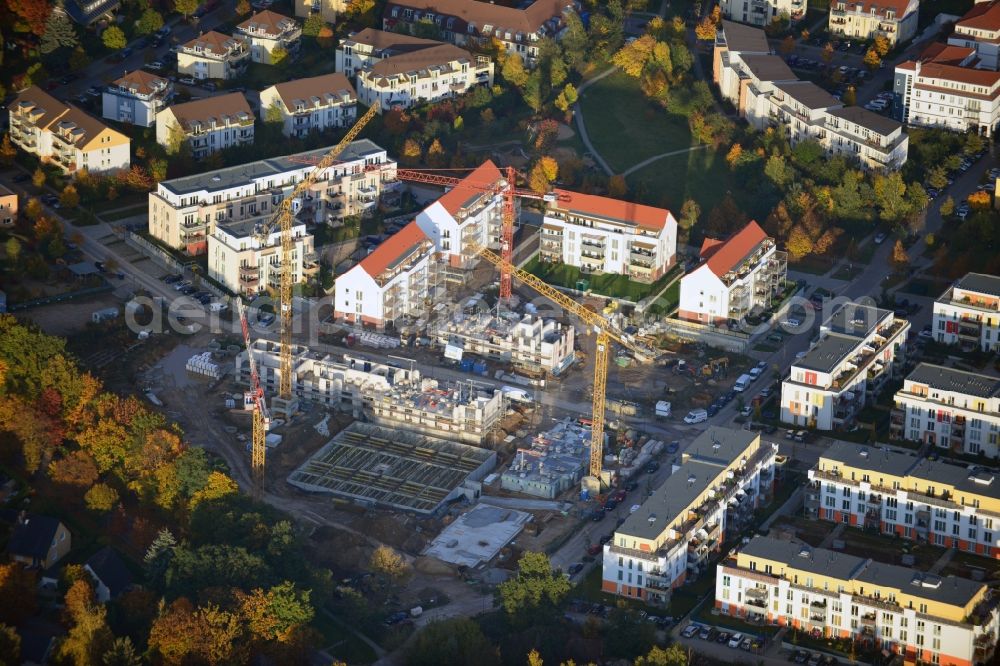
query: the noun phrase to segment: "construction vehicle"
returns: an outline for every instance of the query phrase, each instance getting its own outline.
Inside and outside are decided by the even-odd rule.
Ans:
[[[264,476],[267,432],[270,422],[270,417],[263,389],[261,385],[253,352],[249,325],[244,304],[239,297],[235,300],[247,351],[251,380],[250,398],[253,404],[252,413],[252,430],[251,453],[252,488],[253,498],[259,501],[262,497]]]
[[[334,165],[341,154],[357,136],[364,127],[378,112],[378,105],[373,104],[355,123],[336,146],[315,163],[315,168],[283,199],[268,223],[263,225],[258,235],[265,243],[276,224],[280,227],[281,248],[279,302],[280,330],[280,357],[279,396],[286,406],[292,404],[292,344],[293,312],[292,307],[294,239],[292,235],[293,219],[292,202],[315,183],[321,172]],[[258,433],[258,422],[267,416],[262,389],[259,395],[260,407],[255,407],[252,446],[252,474],[254,481],[253,495],[259,498],[263,493],[263,485],[266,448],[266,422],[261,422]],[[249,331],[244,311],[241,315],[249,355],[252,361],[249,344]]]
[[[638,361],[653,362],[658,352],[633,341],[631,337],[616,328],[601,315],[592,311],[530,273],[520,269],[490,250],[473,244],[472,248],[483,258],[498,268],[501,272],[506,271],[537,292],[580,319],[597,334],[594,376],[592,396],[591,448],[590,453],[589,476],[584,482],[592,490],[599,490],[606,485],[602,480],[603,446],[605,421],[606,385],[610,345],[612,340],[632,351]]]

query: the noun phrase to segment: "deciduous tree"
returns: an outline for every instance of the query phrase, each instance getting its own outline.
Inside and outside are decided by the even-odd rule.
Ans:
[[[899,220],[906,211],[905,198],[906,186],[901,175],[897,171],[887,175],[876,175],[873,184],[875,199],[878,206],[881,219],[892,222]]]
[[[97,483],[86,492],[84,496],[84,500],[87,508],[93,511],[103,513],[111,510],[119,501],[118,491],[104,483]]]
[[[316,37],[322,28],[326,25],[319,13],[313,13],[306,18],[303,24],[302,34],[306,36]]]
[[[608,181],[608,194],[613,198],[621,198],[625,196],[628,190],[626,181],[623,175],[618,174],[610,177]]]
[[[732,145],[726,156],[726,161],[731,169],[735,168],[740,161],[743,153],[742,145],[737,142],[732,144]]]
[[[793,226],[786,242],[789,258],[796,262],[812,252],[813,248],[813,243],[808,234],[801,225],[797,225]]]
[[[928,184],[933,188],[941,190],[948,186],[947,173],[943,165],[935,165],[930,168],[928,172],[927,179]]]
[[[270,61],[272,65],[276,66],[280,65],[286,61],[288,57],[288,51],[280,46],[273,49],[270,54]]]
[[[46,23],[52,8],[54,5],[46,0],[7,0],[7,7],[22,20],[28,25],[29,31],[37,35],[43,35]]]
[[[376,575],[391,583],[403,578],[408,573],[408,567],[402,556],[389,546],[381,545],[374,550],[369,561],[369,570]]]
[[[130,637],[125,636],[114,639],[102,656],[100,663],[104,666],[142,666],[143,662],[141,655],[137,651]]]
[[[979,190],[969,195],[967,199],[970,208],[976,210],[988,210],[991,206],[991,198],[989,192],[983,190]]]
[[[114,638],[107,624],[107,609],[95,601],[91,584],[85,579],[79,579],[72,585],[66,595],[65,604],[70,626],[68,634],[59,645],[58,654],[61,659],[79,666],[88,666],[99,663],[102,656],[112,644]]]
[[[91,456],[85,451],[77,450],[60,459],[53,462],[49,465],[48,472],[54,482],[61,484],[78,488],[89,488],[95,483],[99,476],[96,464]]]
[[[443,147],[439,139],[435,138],[427,150],[426,160],[429,165],[433,167],[440,167],[444,165],[445,155]]]
[[[515,53],[509,53],[504,56],[501,73],[506,82],[518,88],[523,88],[528,82],[529,75],[520,56]]]
[[[901,270],[907,266],[909,262],[909,257],[901,239],[897,239],[894,246],[891,260],[895,269],[897,270]]]
[[[127,45],[127,40],[123,31],[114,24],[105,29],[101,36],[102,42],[106,48],[113,50],[119,50],[124,49]]]
[[[848,86],[844,92],[842,101],[845,106],[854,106],[856,103],[856,90],[854,86]]]
[[[866,67],[870,70],[874,70],[880,67],[881,59],[878,53],[874,48],[870,48],[866,53],[863,61]]]
[[[63,208],[73,209],[79,206],[80,198],[75,186],[72,184],[67,184],[60,195],[60,203]]]
[[[500,662],[496,650],[483,634],[478,624],[472,620],[464,617],[431,622],[415,636],[407,652],[406,662],[411,666],[464,666],[468,664],[475,664],[483,666],[497,666]]]
[[[717,31],[717,25],[710,19],[712,18],[706,16],[699,21],[695,29],[695,33],[698,39],[704,41],[714,41]]]
[[[557,97],[555,101],[555,106],[560,110],[564,112],[568,112],[569,108],[573,106],[578,100],[578,94],[574,84],[568,83],[563,89]]]
[[[499,600],[508,618],[529,625],[534,621],[551,613],[568,593],[570,589],[570,582],[560,573],[554,572],[548,557],[543,553],[525,552],[518,563],[518,570],[516,576],[500,584],[498,591]]]
[[[793,173],[788,167],[783,156],[777,155],[772,155],[765,164],[764,173],[777,187],[782,188],[788,183]]]
[[[16,149],[11,141],[8,133],[4,133],[2,141],[0,141],[0,163],[6,166],[12,164],[17,153]]]
[[[880,34],[875,36],[872,47],[876,51],[880,58],[884,58],[889,53],[891,46],[888,38]]]
[[[689,663],[688,652],[682,645],[676,643],[668,647],[664,648],[654,646],[646,655],[638,657],[635,662],[635,666],[685,666]]]
[[[173,0],[174,10],[182,15],[186,19],[196,12],[201,4],[201,0]]]
[[[529,185],[535,192],[544,193],[550,191],[552,182],[558,177],[558,163],[551,157],[547,156],[543,156],[534,165],[529,176]]]
[[[34,613],[37,608],[36,590],[37,586],[37,574],[35,570],[27,569],[20,563],[16,562],[0,563],[0,598],[7,600],[17,600],[16,603],[0,603],[0,623],[15,626]]]
[[[701,213],[700,205],[693,199],[690,198],[685,200],[681,208],[678,222],[681,228],[689,230],[696,224]]]
[[[5,624],[0,624],[0,664],[12,665],[21,663],[21,643],[20,636],[13,627]]]
[[[236,5],[235,8],[237,15],[242,17],[250,14],[252,10],[249,0],[239,0]]]
[[[37,188],[42,188],[46,181],[46,175],[43,169],[39,165],[36,169],[32,176],[32,181],[33,185]]]
[[[825,64],[829,65],[832,61],[835,52],[832,44],[828,42],[824,47],[821,54],[821,58]]]
[[[147,8],[136,22],[136,31],[140,34],[151,34],[162,28],[164,23],[162,15],[153,8]]]

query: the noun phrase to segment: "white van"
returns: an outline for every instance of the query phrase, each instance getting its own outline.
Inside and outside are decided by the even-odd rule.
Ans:
[[[696,409],[690,411],[684,418],[684,422],[688,424],[695,424],[707,421],[708,417],[708,412],[704,409]]]
[[[671,416],[671,403],[667,401],[661,401],[656,402],[655,413],[656,416],[662,418],[667,418]]]
[[[743,374],[738,378],[733,387],[734,392],[743,392],[749,387],[753,380],[750,374]]]

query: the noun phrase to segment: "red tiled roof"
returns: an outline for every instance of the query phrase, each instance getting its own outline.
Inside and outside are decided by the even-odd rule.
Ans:
[[[939,79],[952,81],[991,88],[1000,81],[1000,72],[963,67],[946,64],[933,62],[922,65],[917,79]],[[957,91],[953,94],[963,95],[965,91]]]
[[[910,4],[910,0],[844,0],[847,12],[855,12],[859,4],[862,5],[861,13],[868,15],[874,9],[879,16],[884,16],[887,10],[893,10],[896,19],[902,19],[907,9]]]
[[[631,224],[644,228],[658,230],[663,229],[667,222],[669,210],[615,199],[596,195],[583,194],[564,190],[554,191],[560,198],[551,205],[556,208],[594,217]]]
[[[500,171],[491,160],[487,160],[466,177],[457,185],[437,200],[454,217],[468,202],[492,188],[495,183],[502,178]]]
[[[1000,1],[995,0],[991,2],[984,2],[976,3],[971,10],[964,15],[955,25],[956,29],[961,28],[969,28],[987,30],[1000,30]]]
[[[940,42],[935,42],[922,52],[919,57],[920,61],[925,63],[932,62],[959,66],[971,55],[975,54],[975,49],[955,45],[951,45]]]
[[[721,277],[732,270],[752,252],[755,247],[767,238],[767,234],[755,221],[751,221],[741,230],[725,241],[715,241],[707,238],[702,249],[702,256],[705,256],[706,245],[710,243],[707,264],[710,270],[717,276]]]
[[[286,30],[292,29],[296,26],[296,22],[292,19],[288,17],[270,10],[263,10],[253,15],[248,19],[238,25],[238,29],[248,34],[253,34],[257,31],[270,36],[279,37]]]
[[[700,251],[700,258],[706,258],[712,254],[716,249],[725,242],[721,240],[707,237],[703,240],[703,244]]]
[[[366,257],[359,262],[358,266],[372,277],[376,277],[396,262],[405,257],[417,246],[428,238],[417,225],[416,221],[412,221],[380,244]]]
[[[524,10],[477,0],[391,0],[387,3],[384,15],[386,19],[392,19],[392,11],[394,7],[433,12],[438,15],[455,17],[461,25],[449,25],[447,30],[453,30],[456,34],[469,32],[467,27],[470,23],[480,32],[487,24],[496,29],[526,33],[537,32],[547,20],[562,16],[564,8],[572,7],[570,0],[536,0]]]

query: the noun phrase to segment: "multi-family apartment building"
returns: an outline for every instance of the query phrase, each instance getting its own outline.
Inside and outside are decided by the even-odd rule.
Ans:
[[[757,433],[711,426],[693,441],[682,455],[672,474],[615,531],[611,540],[603,549],[602,591],[654,603],[667,604],[672,590],[705,569],[710,554],[718,551],[723,541],[744,526],[756,507],[769,502],[773,489],[777,445],[763,442]]]
[[[756,309],[765,308],[772,302],[772,297],[784,287],[787,274],[787,253],[777,250],[776,244],[755,221],[752,221],[726,241],[709,238],[704,239],[700,254],[703,263],[681,279],[678,317],[686,320],[715,325],[739,321]]]
[[[989,663],[993,656],[998,633],[998,598],[985,583],[952,576],[944,576],[791,541],[757,535],[716,567],[715,606],[719,612],[751,622],[785,626],[830,638],[852,639],[870,649],[876,648],[888,657],[895,655],[900,663],[966,665]]]
[[[293,138],[302,138],[314,131],[320,132],[333,128],[342,128],[352,126],[357,116],[357,98],[353,88],[343,73],[333,73],[275,84],[260,92],[260,106],[262,114],[273,108],[281,115],[284,135]]]
[[[435,26],[443,38],[457,46],[486,43],[493,38],[501,42],[507,53],[518,54],[530,68],[537,60],[539,40],[547,37],[558,38],[565,26],[563,16],[565,11],[573,11],[574,3],[569,0],[536,0],[523,9],[477,0],[391,0],[386,5],[383,16],[383,29],[387,31],[406,29],[412,33],[414,25],[427,24]]]
[[[0,226],[11,226],[15,224],[18,218],[19,202],[18,195],[3,185],[0,185]]]
[[[828,29],[832,34],[869,41],[878,35],[884,36],[893,45],[906,43],[916,35],[918,23],[919,0],[834,0],[830,5]]]
[[[948,44],[975,49],[979,61],[978,66],[986,69],[997,70],[1000,66],[1000,1],[994,0],[985,2],[977,2],[959,21],[954,24],[954,31],[948,39]]]
[[[960,132],[975,132],[991,138],[1000,120],[1000,72],[977,68],[977,54],[973,48],[936,43],[923,52],[918,59],[905,61],[895,67],[894,90],[901,98],[903,109],[903,120],[911,125],[938,127]]]
[[[222,221],[215,224],[207,240],[208,274],[235,294],[251,296],[280,287],[282,270],[291,270],[293,284],[298,284],[318,274],[319,267],[314,248],[314,237],[306,231],[306,225],[301,222],[294,223],[291,230],[293,240],[292,267],[282,267],[281,229],[279,225],[272,225],[268,230],[263,221],[249,219],[240,221]]]
[[[414,220],[388,238],[357,264],[336,280],[334,313],[335,317],[354,324],[371,326],[381,329],[396,324],[405,317],[416,319],[427,315],[439,296],[439,266],[433,251],[433,244]]]
[[[301,26],[293,19],[270,10],[262,10],[236,26],[236,34],[250,45],[250,58],[254,63],[273,64],[275,50],[280,50],[287,58],[298,52],[302,33]]]
[[[423,376],[419,369],[400,367],[346,354],[342,356],[319,353],[302,346],[294,346],[292,352],[292,390],[299,399],[350,413],[356,418],[384,426],[419,432],[473,445],[481,445],[494,433],[496,421],[504,415],[504,400],[502,391],[467,382],[444,383]],[[258,340],[253,343],[255,359],[262,384],[269,393],[278,387],[280,376],[279,344],[270,341]],[[235,373],[238,380],[249,387],[250,373],[245,350],[236,356]]]
[[[1000,378],[922,362],[905,378],[903,387],[895,393],[895,406],[890,418],[890,432],[894,438],[922,443],[967,454],[981,454],[990,458],[998,458],[1000,433]]]
[[[919,456],[912,452],[885,448],[873,448],[844,441],[835,441],[820,457],[809,473],[809,482],[805,491],[804,506],[807,517],[868,529],[883,534],[960,550],[996,559],[1000,557],[1000,483],[994,472],[970,469],[966,466]]]
[[[224,149],[253,143],[255,117],[243,93],[235,92],[169,106],[156,115],[156,141],[170,152],[177,152],[185,143],[196,160]]]
[[[14,145],[48,163],[54,165],[66,174],[74,174],[83,168],[92,173],[106,173],[130,168],[130,139],[125,135],[110,128],[73,105],[60,102],[35,85],[21,92],[8,106],[9,122],[9,135]]]
[[[539,254],[541,261],[562,263],[578,267],[582,272],[622,274],[638,282],[650,283],[661,277],[676,262],[677,222],[669,210],[600,196],[556,189],[554,198],[547,203],[542,226]]]
[[[792,25],[804,18],[806,10],[806,0],[724,0],[720,3],[722,14],[725,18],[735,21],[763,28],[768,26],[777,19],[787,18]]]
[[[414,105],[433,102],[463,94],[477,85],[492,86],[494,66],[491,58],[472,54],[451,44],[442,44],[385,58],[366,68],[356,70],[357,91],[360,98],[367,106],[376,105],[383,111],[395,108],[407,108]]]
[[[123,123],[149,127],[155,123],[156,114],[166,107],[175,92],[171,80],[140,70],[135,70],[118,79],[104,89],[102,93],[102,116],[107,119]]]
[[[505,182],[500,171],[492,161],[487,160],[451,189],[417,215],[416,222],[425,235],[430,239],[442,262],[445,281],[463,282],[464,272],[478,265],[480,260],[475,246],[499,249],[502,223],[502,204],[497,194]]]
[[[149,196],[149,234],[167,246],[193,254],[202,254],[217,222],[259,221],[270,218],[277,207],[315,168],[314,164],[328,152],[329,147],[253,162],[210,172],[161,181]],[[394,186],[396,163],[388,158],[386,151],[367,139],[350,143],[341,154],[338,163],[322,171],[303,197],[292,202],[292,209],[297,218],[307,224],[339,224],[345,216],[361,215],[377,206],[380,193]]]
[[[312,15],[318,14],[325,23],[335,24],[338,16],[346,10],[347,0],[294,0],[294,16],[302,18],[307,18]]]
[[[241,36],[230,36],[214,31],[209,31],[198,36],[181,46],[177,54],[177,69],[179,74],[193,77],[197,79],[234,79],[243,72],[251,57],[248,41]]]
[[[905,355],[909,322],[895,317],[893,311],[883,310],[871,305],[849,302],[839,306],[821,326],[819,337],[802,358],[795,358],[781,387],[781,420],[786,423],[824,430],[842,429],[851,425],[862,408],[874,399],[894,373],[899,374]]]
[[[388,32],[371,28],[366,28],[341,40],[337,47],[335,59],[335,70],[353,78],[359,70],[368,69],[384,59],[441,45],[442,42],[430,39],[425,39],[395,32]]]
[[[797,80],[788,68],[770,53],[765,34],[759,29],[724,21],[714,43],[713,76],[723,97],[732,102],[739,112],[755,129],[762,131],[770,127],[782,127],[791,145],[807,139],[818,142],[829,155],[841,155],[857,162],[865,169],[896,170],[905,163],[908,153],[908,136],[903,132],[901,123],[859,107],[844,107],[842,102],[812,82]]]
[[[933,306],[932,335],[937,342],[950,345],[959,345],[966,349],[979,349],[987,351],[1000,349],[1000,277],[979,273],[968,273],[936,299]]]

